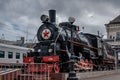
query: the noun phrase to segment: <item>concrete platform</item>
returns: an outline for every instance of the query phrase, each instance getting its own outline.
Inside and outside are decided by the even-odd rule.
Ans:
[[[77,77],[80,79],[84,79],[96,77],[105,76],[114,74],[119,73],[120,73],[120,70],[114,71],[116,70],[113,70],[109,71],[103,71],[89,72],[85,72],[77,73]],[[69,73],[60,73],[56,74],[51,74],[51,80],[67,80],[68,74]]]
[[[68,73],[54,73],[50,74],[49,78],[48,76],[38,75],[34,75],[30,74],[32,75],[24,74],[20,74],[20,70],[18,69],[8,69],[6,70],[0,70],[0,80],[37,80],[35,79],[40,80],[67,80],[68,76]],[[77,77],[80,79],[85,80],[83,79],[95,78],[105,76],[109,76],[115,74],[120,74],[120,69],[116,70],[118,71],[113,70],[109,71],[102,71],[90,72],[86,72],[76,73]]]

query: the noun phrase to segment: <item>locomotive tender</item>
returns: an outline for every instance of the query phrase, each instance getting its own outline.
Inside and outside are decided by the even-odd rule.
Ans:
[[[110,46],[106,43],[104,42],[100,36],[87,33],[79,33],[79,27],[73,24],[75,20],[75,19],[71,17],[69,18],[69,22],[63,22],[58,25],[55,24],[56,12],[55,10],[49,10],[49,18],[47,15],[43,15],[41,16],[42,24],[39,28],[37,33],[37,37],[39,42],[34,46],[34,52],[30,52],[25,58],[24,56],[24,62],[27,63],[33,62],[36,63],[46,63],[51,65],[52,64],[55,68],[55,70],[57,70],[61,72],[68,72],[69,70],[69,62],[71,58],[72,53],[71,41],[71,29],[73,30],[72,34],[73,36],[72,35],[73,42],[72,40],[73,45],[73,49],[75,60],[75,66],[76,70],[80,71],[81,70],[96,70],[113,69],[114,67],[114,53]]]

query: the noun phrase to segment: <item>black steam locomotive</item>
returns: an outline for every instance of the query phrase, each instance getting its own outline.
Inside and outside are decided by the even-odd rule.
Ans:
[[[49,17],[46,15],[42,15],[41,18],[43,24],[39,27],[37,34],[38,41],[39,41],[34,47],[34,52],[32,52],[28,53],[27,57],[24,57],[24,62],[28,63],[32,62],[37,63],[44,63],[51,64],[56,66],[56,70],[60,70],[62,72],[68,72],[69,70],[69,61],[71,60],[71,56],[74,56],[75,62],[75,70],[79,70],[77,71],[84,70],[98,70],[113,69],[114,67],[114,53],[112,49],[111,50],[111,46],[104,42],[100,36],[87,33],[79,33],[79,27],[73,24],[75,20],[75,19],[71,17],[69,18],[69,22],[63,22],[58,24],[60,25],[56,25],[55,22],[56,11],[54,10],[49,10]]]

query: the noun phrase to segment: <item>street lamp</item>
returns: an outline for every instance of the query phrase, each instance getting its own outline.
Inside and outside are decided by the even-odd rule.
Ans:
[[[70,67],[70,70],[69,75],[67,79],[68,80],[79,80],[76,76],[76,72],[74,70],[75,57],[74,56],[74,49],[73,38],[73,34],[75,27],[74,29],[75,25],[72,25],[74,23],[75,19],[76,18],[70,17],[69,16],[69,21],[71,25],[70,25],[71,27],[71,52],[70,65],[69,63]]]

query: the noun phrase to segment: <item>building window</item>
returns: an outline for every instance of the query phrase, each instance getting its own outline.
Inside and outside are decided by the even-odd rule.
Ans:
[[[20,59],[20,53],[16,53],[16,59]]]
[[[120,39],[120,32],[116,32],[116,39]]]
[[[112,39],[112,36],[110,34],[110,39]]]
[[[8,58],[13,58],[13,52],[8,52]]]
[[[114,39],[115,39],[114,35],[113,38]]]
[[[0,58],[4,58],[5,56],[5,51],[0,51]]]

